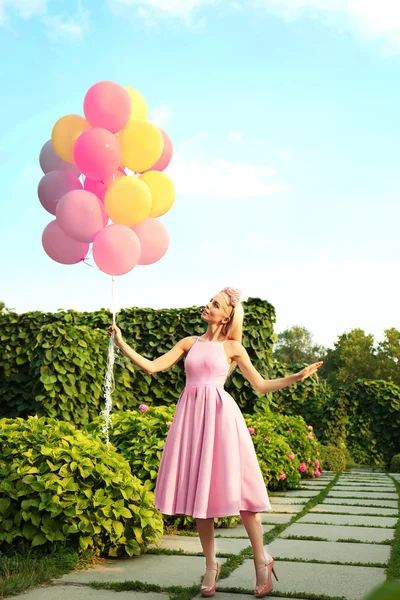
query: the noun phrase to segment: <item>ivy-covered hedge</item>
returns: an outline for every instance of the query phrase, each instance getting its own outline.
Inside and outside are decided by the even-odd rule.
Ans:
[[[51,547],[55,543],[67,541],[70,546],[83,549],[90,548],[99,553],[111,556],[118,556],[125,552],[131,556],[143,553],[149,544],[156,543],[163,535],[163,520],[159,512],[153,505],[154,495],[148,486],[132,475],[129,465],[122,456],[112,449],[108,450],[102,441],[88,438],[71,424],[48,418],[29,417],[25,419],[0,419],[0,546],[6,549],[25,539],[33,546]]]
[[[316,436],[319,440],[323,436],[325,405],[332,396],[333,392],[329,385],[324,381],[319,378],[317,373],[305,380],[286,387],[273,393],[273,406],[280,412],[286,415],[298,415],[302,416],[306,423],[312,425]],[[278,362],[274,362],[271,378],[282,378],[288,376],[301,370],[306,366],[306,363],[298,363],[290,366]]]
[[[108,340],[106,329],[112,321],[110,312],[103,310],[91,313],[69,311],[52,314],[36,312],[19,315],[15,313],[0,314],[0,339],[2,350],[0,357],[0,417],[24,417],[37,414],[55,417],[78,424],[86,424],[103,409],[102,391]],[[157,310],[132,308],[118,313],[118,323],[127,342],[146,358],[153,359],[166,352],[180,339],[189,335],[201,335],[205,328],[198,306],[184,309]],[[121,358],[116,362],[115,373],[116,388],[113,397],[114,406],[120,410],[134,408],[143,403],[158,406],[176,402],[184,386],[185,379],[183,363],[179,363],[167,371],[150,376],[135,368],[128,359]],[[266,377],[272,367],[273,325],[275,318],[274,308],[269,303],[255,298],[245,302],[245,330],[243,341],[256,368]],[[239,371],[235,371],[226,386],[233,394],[241,409],[250,412],[264,411],[271,399],[271,395],[263,396],[255,392]]]
[[[325,406],[323,428],[323,444],[331,441],[335,444],[338,439],[345,442],[353,460],[358,464],[383,464],[389,469],[391,457],[400,452],[400,388],[393,383],[382,381],[358,380],[351,385],[340,387],[336,394],[329,399]]]

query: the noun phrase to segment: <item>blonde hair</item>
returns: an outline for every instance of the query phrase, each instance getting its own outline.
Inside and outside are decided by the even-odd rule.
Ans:
[[[243,330],[244,310],[243,305],[239,302],[234,306],[232,305],[230,296],[224,291],[220,292],[224,300],[226,305],[230,311],[230,316],[229,321],[222,326],[221,335],[228,340],[233,340],[242,343]],[[230,366],[228,375],[230,375],[237,366],[237,362],[233,361]]]

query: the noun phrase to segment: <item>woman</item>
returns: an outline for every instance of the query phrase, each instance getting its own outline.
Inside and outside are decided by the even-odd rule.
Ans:
[[[201,588],[201,595],[207,598],[215,594],[220,567],[215,558],[214,535],[214,517],[240,515],[252,545],[256,576],[255,597],[262,597],[273,590],[272,571],[276,577],[272,556],[264,554],[263,534],[259,512],[272,509],[249,431],[238,405],[224,389],[224,381],[236,363],[244,376],[259,393],[266,394],[305,379],[317,370],[323,363],[318,362],[297,373],[281,379],[266,380],[256,371],[242,343],[243,308],[240,302],[240,292],[233,288],[225,288],[212,298],[202,313],[202,318],[208,325],[206,333],[201,337],[190,336],[181,340],[166,354],[152,361],[135,352],[122,338],[119,328],[115,326],[108,328],[115,333],[115,343],[130,360],[149,375],[167,369],[185,357],[186,385],[178,401],[172,424],[167,437],[160,463],[153,504],[165,515],[186,514],[195,518],[200,539],[206,561],[206,572]]]

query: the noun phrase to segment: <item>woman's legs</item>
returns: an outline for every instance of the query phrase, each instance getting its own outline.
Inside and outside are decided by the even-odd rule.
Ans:
[[[253,561],[256,568],[265,564],[265,558],[266,554],[264,548],[262,526],[259,513],[256,513],[248,511],[240,511],[241,518],[251,543],[253,550]],[[256,569],[256,586],[261,585],[266,583],[268,578],[268,567]]]
[[[214,518],[208,518],[204,519],[196,518],[196,523],[203,551],[206,561],[206,568],[217,568],[217,561],[215,555],[214,528]],[[211,571],[207,571],[203,581],[203,585],[208,586],[212,586],[215,581],[216,571]]]

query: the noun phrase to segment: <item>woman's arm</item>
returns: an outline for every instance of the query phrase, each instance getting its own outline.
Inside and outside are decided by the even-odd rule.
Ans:
[[[287,377],[271,380],[267,380],[262,377],[254,367],[246,350],[238,341],[231,341],[229,345],[232,353],[231,357],[238,365],[242,373],[256,391],[262,394],[266,394],[283,388],[297,382],[305,379],[315,372],[324,363],[321,361],[310,365],[301,371]]]
[[[121,332],[118,327],[113,325],[109,327],[110,335],[113,331],[115,335],[114,343],[130,360],[147,374],[153,374],[168,369],[179,361],[190,349],[194,341],[194,337],[188,337],[181,340],[168,352],[154,360],[147,359],[135,351],[123,340]]]

